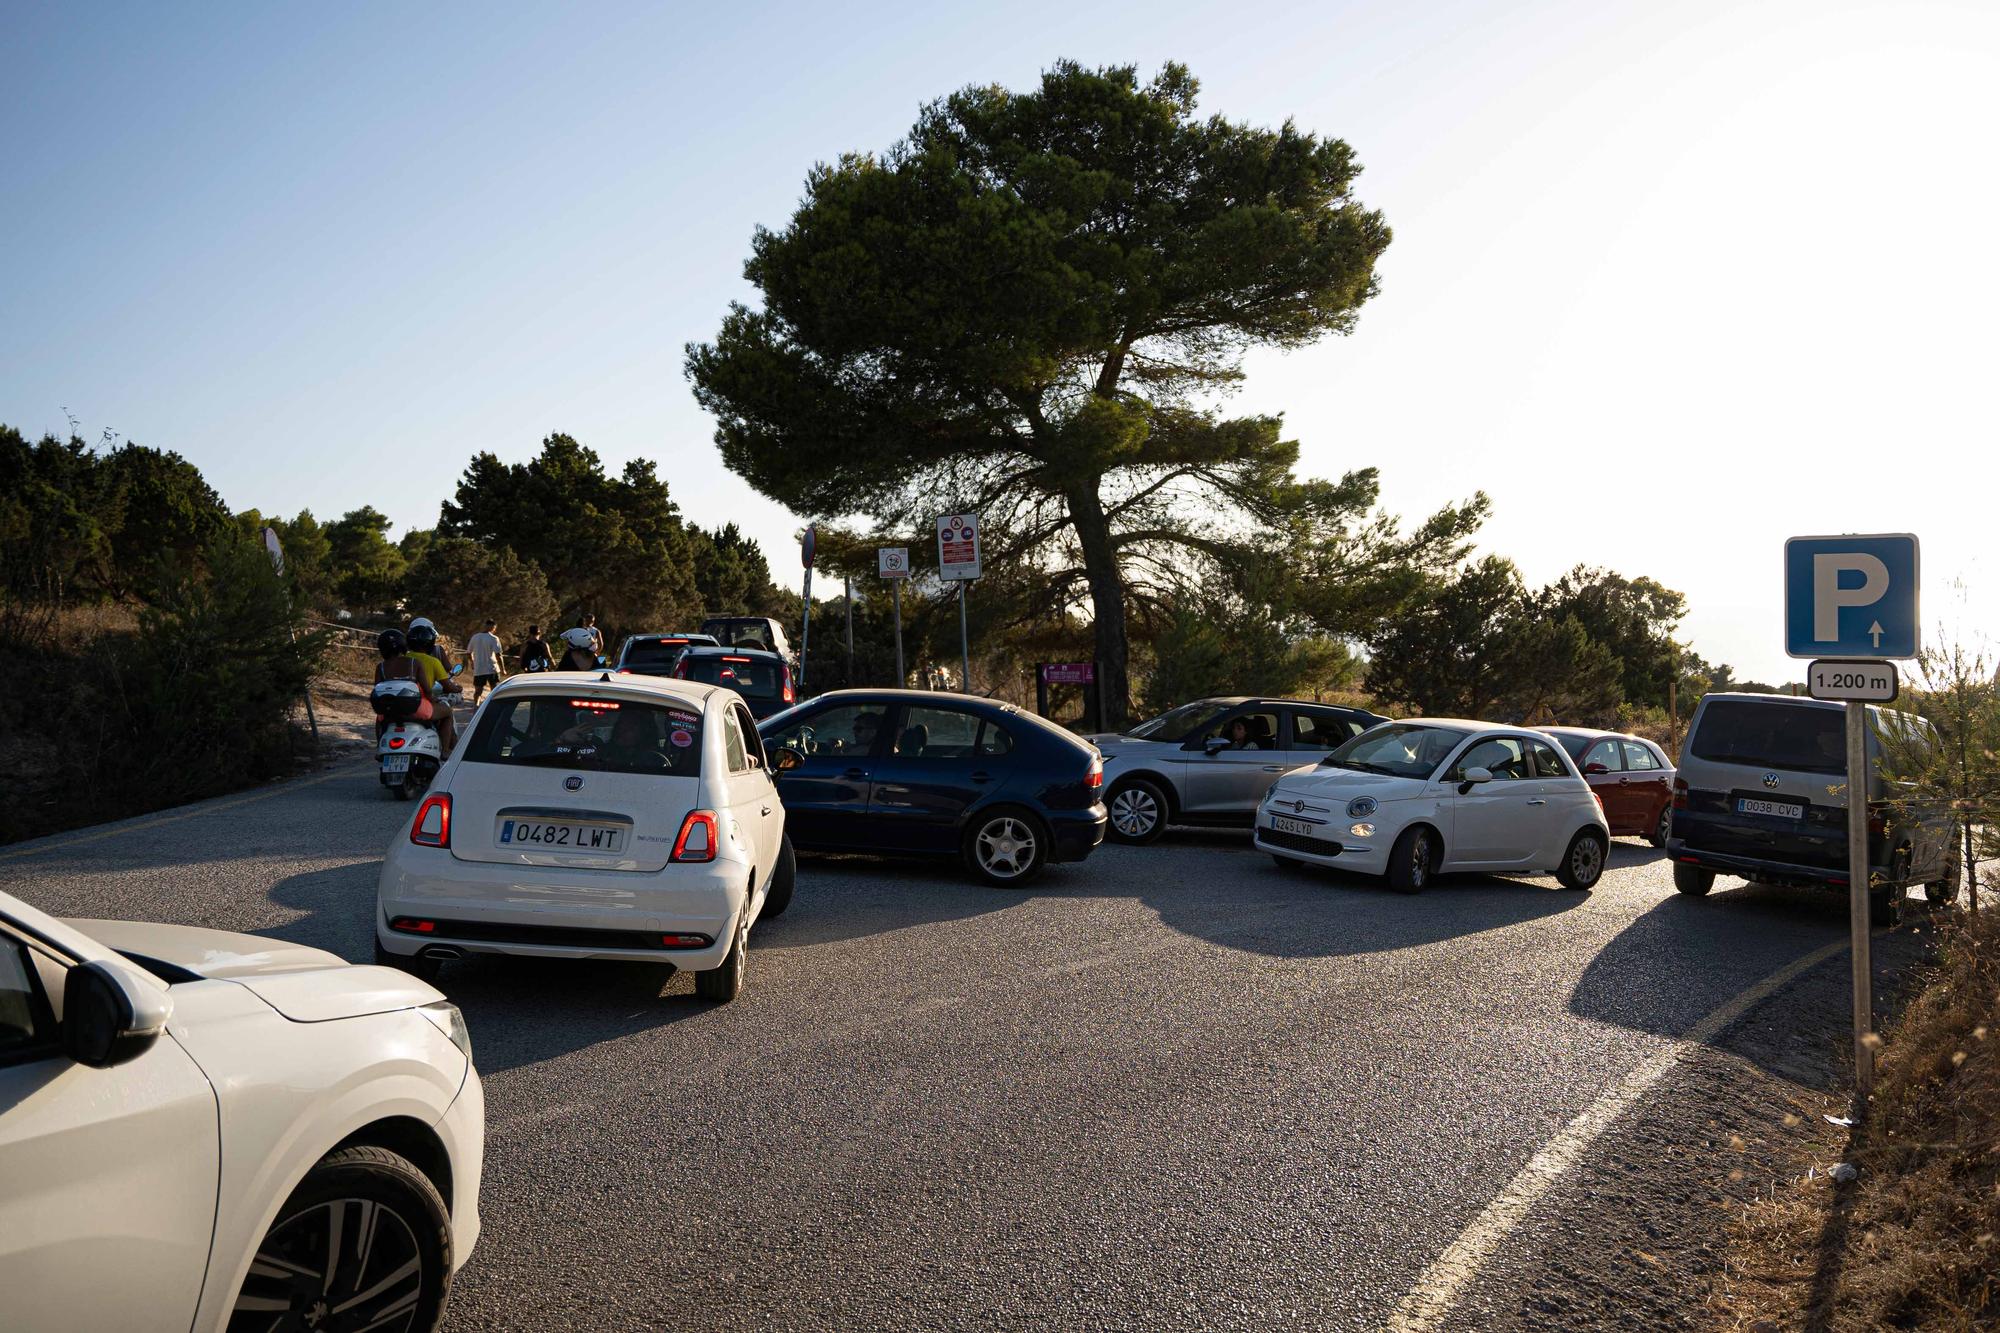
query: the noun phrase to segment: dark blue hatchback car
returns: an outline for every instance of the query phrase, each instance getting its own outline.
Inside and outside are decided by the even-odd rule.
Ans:
[[[822,695],[759,724],[786,813],[788,835],[798,849],[912,856],[960,857],[973,873],[990,884],[1018,887],[1052,861],[1080,861],[1104,839],[1107,822],[1101,761],[1095,748],[1047,721],[1007,704],[967,695],[903,690],[845,690]]]

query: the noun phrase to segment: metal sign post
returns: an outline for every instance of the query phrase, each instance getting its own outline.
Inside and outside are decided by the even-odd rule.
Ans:
[[[940,517],[936,523],[941,579],[959,583],[959,608],[961,627],[961,690],[970,694],[969,651],[966,599],[966,584],[982,575],[977,515],[973,514],[954,514]]]
[[[853,614],[852,579],[850,575],[843,575],[844,593],[845,627],[845,684],[850,688],[853,684]]]
[[[891,582],[894,614],[894,625],[896,688],[904,688],[906,684],[903,649],[900,589],[909,572],[908,548],[878,548],[878,575]]]
[[[1840,657],[1813,661],[1808,673],[1809,690],[1814,698],[1845,701],[1845,787],[1850,913],[1853,1032],[1857,1109],[1864,1112],[1874,1084],[1870,918],[1871,878],[1868,801],[1871,786],[1868,738],[1870,702],[1894,701],[1900,684],[1891,659],[1916,657],[1919,643],[1919,547],[1913,534],[1791,538],[1784,547],[1787,655],[1817,659],[1826,652]]]
[[[806,696],[806,685],[810,629],[812,567],[816,543],[816,525],[810,523],[801,537],[801,557],[804,570],[803,591],[803,616],[798,693],[802,701]]]

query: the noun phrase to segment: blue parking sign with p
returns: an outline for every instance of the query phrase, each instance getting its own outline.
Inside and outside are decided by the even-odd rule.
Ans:
[[[1788,656],[1802,658],[1908,659],[1919,654],[1919,546],[1914,534],[1790,538],[1785,545],[1785,613]]]

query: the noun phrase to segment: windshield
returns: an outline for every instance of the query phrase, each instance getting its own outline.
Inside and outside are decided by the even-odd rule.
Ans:
[[[688,643],[684,638],[634,640],[627,647],[621,664],[627,666],[660,665],[671,667],[686,649]]]
[[[703,625],[703,632],[716,638],[721,646],[757,648],[768,651],[775,650],[770,622],[762,618],[728,618],[707,620]]]
[[[1166,743],[1183,742],[1231,707],[1230,703],[1213,700],[1201,700],[1182,706],[1139,725],[1125,734],[1133,738]]]
[[[479,724],[467,745],[464,761],[585,771],[698,776],[701,770],[701,716],[691,708],[626,700],[572,698],[562,694],[538,694],[493,701],[480,716]]]
[[[1703,760],[1783,770],[1829,773],[1845,772],[1845,717],[1841,709],[1767,701],[1710,699],[1706,704],[1699,727],[1690,744],[1691,752]]]
[[[755,699],[776,699],[781,696],[783,683],[779,663],[769,658],[759,659],[744,655],[704,655],[690,655],[683,664],[682,674],[685,679],[704,683],[728,686],[744,696]]]
[[[1459,730],[1411,724],[1393,724],[1375,728],[1345,743],[1321,761],[1321,766],[1421,779],[1428,778],[1467,734]]]

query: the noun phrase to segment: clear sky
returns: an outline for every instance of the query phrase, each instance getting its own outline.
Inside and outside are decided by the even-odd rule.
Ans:
[[[1952,614],[1950,580],[1970,585],[1969,621],[2000,621],[1995,395],[2000,299],[2000,6],[1989,0],[1589,0],[1240,4],[1021,3],[974,6],[42,5],[0,0],[0,420],[29,431],[106,428],[192,458],[234,507],[331,515],[372,502],[402,525],[428,525],[473,451],[523,459],[553,430],[572,433],[607,458],[655,457],[691,518],[746,526],[785,572],[798,522],[723,471],[680,370],[682,344],[711,336],[728,301],[755,297],[740,275],[753,227],[784,223],[814,162],[894,142],[924,101],[970,82],[1027,87],[1051,61],[1192,65],[1209,111],[1345,137],[1366,165],[1360,192],[1396,229],[1377,298],[1352,337],[1252,359],[1243,409],[1284,411],[1309,473],[1380,465],[1386,505],[1412,517],[1480,488],[1497,504],[1483,541],[1543,581],[1579,560],[1657,577],[1691,597],[1685,633],[1703,654],[1764,678],[1791,674],[1779,643],[1779,545],[1789,533],[1911,530],[1924,539],[1928,620]]]

